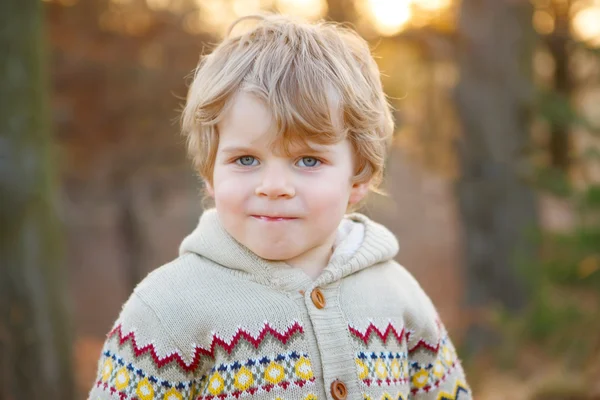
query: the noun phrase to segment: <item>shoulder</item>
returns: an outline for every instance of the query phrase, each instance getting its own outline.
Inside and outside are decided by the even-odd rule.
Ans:
[[[201,276],[205,271],[217,269],[207,260],[193,253],[187,253],[153,270],[138,284],[134,290],[135,292],[144,293],[157,289],[166,285],[168,286],[184,284],[197,276]]]
[[[400,318],[408,324],[421,326],[434,324],[438,317],[437,312],[429,297],[415,278],[407,269],[395,261],[391,260],[373,266],[350,276],[345,279],[343,291],[347,299],[354,298],[353,302],[357,301],[355,295],[359,294],[362,305],[359,310],[368,310],[383,318]]]
[[[137,285],[124,305],[115,324],[125,331],[138,330],[143,326],[154,327],[153,332],[162,331],[176,337],[181,336],[181,330],[192,330],[192,324],[203,316],[224,294],[228,287],[234,287],[242,285],[242,280],[230,271],[195,254],[185,254],[153,270]]]
[[[182,256],[150,273],[134,290],[119,319],[121,323],[131,329],[149,319],[158,324],[183,348],[189,347],[191,342],[209,349],[212,341],[213,332],[218,332],[223,337],[233,337],[239,325],[258,329],[263,326],[265,320],[285,320],[296,303],[284,293],[272,290],[252,280],[248,273],[224,267],[196,254],[189,253]]]
[[[198,336],[210,330],[212,326],[211,313],[226,287],[240,285],[241,278],[237,278],[226,269],[194,254],[186,254],[152,271],[139,283],[123,306],[108,336],[108,343],[115,348],[119,348],[130,341],[137,354],[150,345],[156,359],[168,358],[168,354],[178,354],[177,357],[189,364],[194,358],[192,343],[201,343]]]
[[[159,267],[148,274],[134,289],[134,294],[138,296],[151,306],[161,308],[184,301],[190,301],[197,297],[207,299],[213,298],[223,291],[229,285],[240,280],[239,273],[225,268],[196,254],[187,253],[166,264]]]
[[[403,300],[411,304],[413,300],[419,302],[426,300],[430,300],[419,283],[411,273],[403,266],[393,260],[389,261],[383,262],[361,271],[349,277],[349,284],[362,285],[364,288],[373,287],[392,290],[396,295],[402,293]]]
[[[216,266],[212,266],[207,260],[193,254],[185,254],[153,270],[136,286],[128,299],[124,304],[115,325],[137,325],[152,324],[160,325],[170,315],[177,315],[184,305],[190,302],[189,298],[197,293],[205,293],[204,286],[209,287],[211,282],[219,279],[214,276],[225,273]]]
[[[116,391],[134,393],[136,387],[143,384],[149,392],[157,392],[167,386],[189,391],[193,381],[193,376],[199,368],[204,370],[208,364],[193,345],[195,329],[192,318],[193,312],[185,306],[192,302],[186,299],[189,294],[183,294],[197,283],[197,276],[201,276],[207,269],[204,263],[193,260],[186,255],[154,270],[138,285],[123,306],[112,328],[108,333],[102,350],[96,384],[90,393],[95,398],[106,398]]]

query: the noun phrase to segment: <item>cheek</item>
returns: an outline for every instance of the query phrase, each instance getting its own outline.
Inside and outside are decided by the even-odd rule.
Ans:
[[[317,180],[313,180],[305,184],[303,190],[305,194],[304,199],[314,207],[326,209],[345,208],[349,199],[351,186],[349,180],[336,174],[336,175]]]
[[[248,179],[241,179],[237,178],[230,173],[215,168],[214,179],[214,199],[216,205],[229,206],[227,205],[234,206],[240,203],[247,197],[249,192],[251,192],[251,185]]]

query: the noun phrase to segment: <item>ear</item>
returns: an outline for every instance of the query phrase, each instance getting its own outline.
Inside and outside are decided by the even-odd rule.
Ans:
[[[358,203],[365,198],[369,190],[369,181],[365,182],[359,183],[354,183],[352,186],[349,199],[349,205],[353,205]]]
[[[208,180],[204,179],[203,181],[206,191],[211,198],[214,198],[214,189],[212,185]]]

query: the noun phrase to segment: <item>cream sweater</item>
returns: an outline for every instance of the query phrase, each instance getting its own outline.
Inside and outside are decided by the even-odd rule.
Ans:
[[[323,273],[315,280],[284,263],[267,261],[258,257],[233,239],[221,226],[215,209],[205,211],[196,230],[182,242],[179,258],[149,274],[135,289],[108,335],[99,362],[97,379],[90,393],[90,399],[267,399],[271,400],[360,399],[472,399],[454,348],[432,303],[412,276],[392,259],[398,252],[398,241],[387,229],[360,214],[348,215],[340,225],[333,255]]]

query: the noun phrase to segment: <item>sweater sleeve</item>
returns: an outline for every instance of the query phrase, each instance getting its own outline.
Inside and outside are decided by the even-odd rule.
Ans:
[[[431,300],[412,276],[406,271],[407,278],[412,294],[412,298],[416,300],[406,316],[408,331],[408,367],[411,399],[418,400],[472,400],[472,392],[467,383],[464,372],[454,346]]]
[[[135,291],[125,304],[112,329],[107,335],[98,363],[97,375],[88,397],[89,400],[127,399],[132,398],[144,399],[169,398],[193,398],[199,387],[203,382],[195,377],[194,363],[186,363],[180,350],[160,319],[154,311]]]

